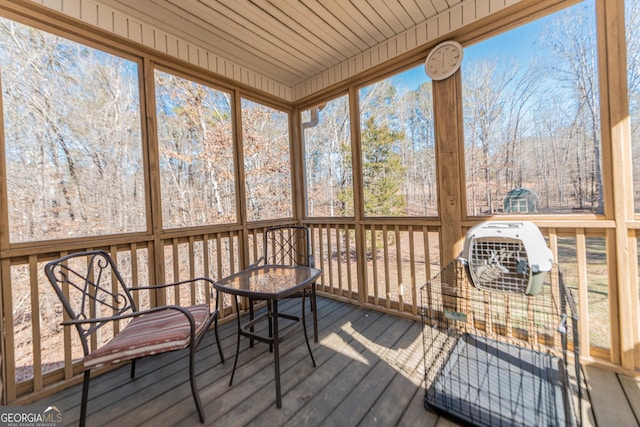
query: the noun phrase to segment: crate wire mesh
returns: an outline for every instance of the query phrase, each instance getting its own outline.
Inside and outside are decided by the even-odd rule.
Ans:
[[[553,255],[538,227],[530,221],[485,221],[474,226],[467,231],[462,257],[468,264],[468,271],[471,276],[471,281],[476,287],[492,291],[523,293],[530,295],[535,295],[539,292],[547,273],[553,267]]]
[[[529,273],[525,267],[521,267],[519,260],[527,260],[527,253],[521,239],[502,238],[498,240],[494,238],[480,238],[473,241],[468,262],[470,267],[468,270],[473,282],[488,290],[498,290],[516,293],[525,293],[529,280]]]
[[[539,294],[534,296],[479,289],[471,285],[465,266],[456,260],[450,263],[421,288],[421,315],[422,313],[425,374],[425,407],[429,410],[446,413],[458,420],[480,426],[581,426],[581,380],[579,360],[578,321],[576,306],[569,289],[565,286],[560,270],[555,266],[547,276]],[[568,363],[569,349],[573,354],[573,371]]]

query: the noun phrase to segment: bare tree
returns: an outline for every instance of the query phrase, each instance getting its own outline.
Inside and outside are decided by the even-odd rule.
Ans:
[[[292,171],[289,145],[288,124],[288,114],[260,104],[242,99],[242,136],[245,171],[245,184],[247,199],[247,218],[251,221],[278,218],[286,218],[292,216],[292,198],[291,175]]]
[[[0,22],[0,40],[5,49],[0,53],[0,65],[2,69],[5,128],[5,150],[7,157],[7,176],[10,202],[11,240],[15,242],[144,230],[146,226],[144,181],[137,67],[135,63],[2,18]]]
[[[626,38],[627,46],[627,62],[629,94],[629,110],[631,118],[630,122],[632,138],[633,165],[634,177],[635,209],[636,213],[640,212],[640,0],[625,0],[625,7]]]
[[[313,107],[305,112],[303,123],[303,135],[305,147],[305,160],[306,166],[308,211],[310,216],[335,216],[342,215],[349,216],[354,214],[354,202],[338,196],[352,186],[353,179],[352,175],[351,156],[346,154],[351,152],[349,106],[347,97],[342,97]]]
[[[415,90],[406,92],[397,101],[397,109],[404,136],[400,146],[403,164],[406,169],[403,189],[407,203],[407,215],[437,215],[437,196],[435,162],[435,140],[433,122],[433,109],[431,83],[423,83]]]
[[[232,129],[230,95],[194,82],[156,70],[156,91],[158,123],[159,150],[161,157],[161,173],[164,226],[172,228],[232,222],[236,221]]]
[[[489,212],[493,212],[492,201],[493,194],[496,188],[498,173],[498,165],[494,163],[493,159],[495,148],[502,143],[503,136],[502,131],[506,115],[510,111],[508,103],[510,85],[516,76],[515,67],[510,66],[486,59],[481,59],[465,66],[464,73],[464,96],[466,161],[468,184],[471,188],[467,196],[472,198],[468,201],[474,215],[480,214],[484,205]]]
[[[576,128],[580,133],[577,137],[580,144],[585,143],[576,151],[575,159],[577,171],[573,178],[574,189],[581,208],[585,202],[596,212],[602,213],[604,209],[604,199],[601,168],[601,147],[599,113],[599,96],[595,34],[595,24],[587,21],[593,16],[587,12],[585,6],[577,6],[578,8],[560,14],[554,24],[546,29],[542,42],[553,54],[548,68],[556,77],[558,88],[567,90],[567,112],[574,117]]]

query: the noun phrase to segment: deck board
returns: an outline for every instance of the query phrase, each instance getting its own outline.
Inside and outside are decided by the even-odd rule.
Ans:
[[[636,419],[640,426],[640,380],[636,379],[620,374],[618,374],[618,378],[629,403],[631,409],[634,413]]]
[[[284,425],[292,418],[304,425],[309,425],[320,417],[312,411],[301,410],[306,406],[311,409],[317,409],[316,405],[306,405],[320,391],[326,389],[327,385],[336,377],[341,375],[345,367],[345,357],[333,349],[345,349],[345,352],[349,350],[348,344],[345,340],[344,335],[335,331],[328,334],[323,334],[322,344],[320,348],[314,348],[314,353],[318,366],[311,373],[289,390],[282,403],[283,407],[279,410],[272,405],[257,418],[247,425],[260,426],[265,419],[270,420],[276,425]],[[364,315],[362,310],[354,309],[344,317],[345,323],[357,322]],[[324,328],[323,315],[320,321],[320,327]]]
[[[246,426],[411,426],[446,427],[458,424],[424,409],[424,370],[421,323],[326,298],[318,298],[320,344],[311,344],[318,367],[313,367],[301,332],[281,343],[282,409],[275,408],[273,357],[266,344],[258,343],[251,349],[247,339],[242,337],[237,368],[233,386],[228,384],[236,351],[236,322],[232,321],[220,326],[221,343],[227,362],[221,363],[213,333],[207,334],[196,356],[197,381],[207,418],[205,425]],[[94,378],[91,383],[87,426],[187,426],[200,425],[190,391],[186,352],[175,352],[140,360],[137,365],[136,380],[129,380],[129,365]],[[592,367],[585,367],[584,372],[590,385],[585,408],[585,425],[637,425],[636,417],[640,410],[640,385],[636,380]],[[81,384],[44,399],[37,404],[56,405],[63,411],[65,425],[78,425]],[[288,300],[282,304],[287,311],[299,311],[299,300]]]
[[[605,426],[630,426],[637,425],[634,415],[616,374],[611,372],[589,366],[585,366],[585,373],[588,386],[588,390],[594,415],[596,425]]]

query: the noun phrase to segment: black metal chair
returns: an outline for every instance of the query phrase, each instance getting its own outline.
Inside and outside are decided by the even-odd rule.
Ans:
[[[80,425],[85,426],[90,375],[92,369],[131,360],[131,378],[135,377],[135,361],[141,357],[189,348],[189,370],[191,389],[200,420],[203,424],[206,417],[199,397],[195,376],[195,352],[205,333],[213,322],[220,358],[224,360],[217,327],[218,311],[217,307],[218,295],[216,290],[215,305],[211,308],[209,302],[186,307],[170,305],[139,311],[132,292],[143,290],[150,291],[188,284],[204,284],[213,292],[210,278],[197,278],[168,284],[130,288],[126,286],[111,256],[105,251],[97,250],[71,254],[45,264],[45,272],[62,303],[68,317],[61,324],[75,326],[79,334],[84,353],[83,363],[84,375],[80,420]],[[113,326],[113,337],[101,343],[102,335],[108,335],[107,325]]]
[[[261,265],[304,265],[314,268],[314,257],[311,249],[310,232],[308,228],[304,226],[284,225],[270,227],[265,230],[263,241],[263,252],[261,257],[256,260],[249,268]],[[304,296],[309,296],[313,316],[314,338],[314,342],[318,344],[318,327],[316,297],[316,283],[314,282],[298,294],[293,297],[302,297],[304,292]],[[253,307],[252,302],[249,305],[251,312]]]

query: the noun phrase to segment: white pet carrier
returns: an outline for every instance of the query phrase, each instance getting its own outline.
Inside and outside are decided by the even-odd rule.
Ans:
[[[477,287],[484,290],[535,295],[540,292],[546,274],[551,270],[553,262],[553,254],[547,246],[543,236],[535,224],[525,221],[487,221],[473,227],[467,232],[461,261],[466,265],[471,282]]]

